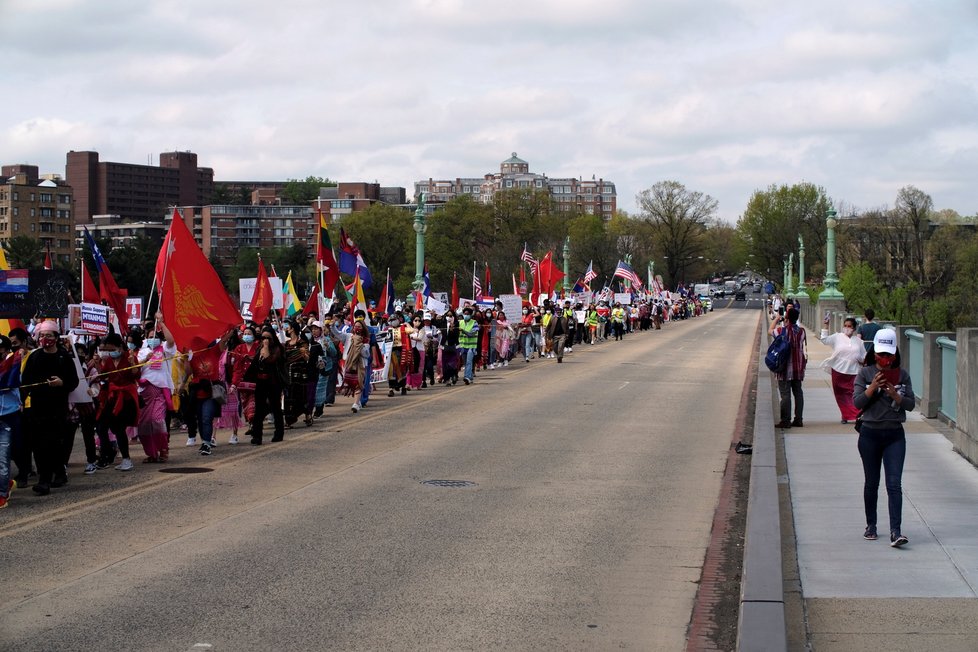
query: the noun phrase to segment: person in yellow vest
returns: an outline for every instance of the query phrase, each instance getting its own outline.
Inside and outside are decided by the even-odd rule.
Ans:
[[[620,303],[616,302],[611,312],[611,321],[615,340],[617,341],[622,339],[624,332],[625,321],[626,317],[625,312]]]
[[[464,361],[464,369],[463,382],[467,385],[471,384],[474,378],[473,373],[473,364],[478,345],[479,326],[473,318],[473,310],[469,307],[463,308],[463,317],[462,321],[459,325],[459,349]]]

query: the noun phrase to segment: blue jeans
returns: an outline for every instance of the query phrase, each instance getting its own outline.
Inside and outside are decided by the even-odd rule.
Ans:
[[[476,349],[459,349],[460,353],[464,356],[465,363],[464,364],[464,378],[473,381],[473,365]]]
[[[901,480],[906,452],[906,440],[902,426],[883,429],[871,428],[863,424],[858,440],[858,450],[863,463],[865,481],[863,496],[867,525],[875,526],[877,522],[877,504],[881,464],[883,469],[888,500],[890,533],[900,533],[902,522],[902,485]]]
[[[10,474],[10,467],[12,443],[13,429],[6,416],[0,416],[0,496],[5,498],[9,496]]]
[[[534,337],[532,332],[526,332],[520,336],[523,353],[524,357],[528,358],[532,352]]]
[[[361,407],[366,406],[372,389],[371,376],[371,366],[373,365],[368,364],[364,383],[359,400]]]
[[[220,412],[220,408],[212,398],[200,399],[195,396],[196,386],[191,384],[187,399],[190,404],[185,411],[185,418],[187,422],[188,437],[196,437],[198,430],[203,441],[210,444],[213,438],[213,421]]]

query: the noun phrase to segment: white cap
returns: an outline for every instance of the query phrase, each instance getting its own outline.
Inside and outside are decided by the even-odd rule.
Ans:
[[[874,353],[886,353],[895,354],[897,349],[895,330],[886,328],[880,330],[874,335],[873,346]]]
[[[431,320],[432,318],[432,316],[430,312],[424,312],[423,315],[423,319],[426,320]]]
[[[321,322],[317,320],[314,320],[309,323],[310,328],[311,327],[317,327],[321,329],[323,328]]]

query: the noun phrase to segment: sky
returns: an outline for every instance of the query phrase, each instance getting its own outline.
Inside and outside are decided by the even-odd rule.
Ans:
[[[935,207],[975,216],[978,203],[978,4],[972,0],[909,1],[679,0],[494,0],[369,0],[351,1],[133,0],[0,0],[0,162],[37,164],[42,173],[64,173],[67,150],[95,150],[106,161],[158,164],[159,152],[190,149],[218,180],[281,180],[311,175],[405,187],[411,196],[415,180],[483,176],[515,152],[536,172],[555,177],[605,178],[617,184],[619,208],[636,213],[636,194],[660,181],[673,180],[718,199],[718,218],[735,223],[755,191],[782,184],[809,182],[823,187],[835,203],[860,210],[891,206],[899,189],[910,184],[933,196]]]

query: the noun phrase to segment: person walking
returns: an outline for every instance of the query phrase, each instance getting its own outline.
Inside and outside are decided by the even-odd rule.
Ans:
[[[853,386],[856,375],[861,368],[866,352],[861,339],[855,332],[857,321],[853,318],[846,318],[841,332],[830,335],[827,329],[823,329],[820,339],[823,344],[833,347],[833,354],[822,362],[822,368],[827,367],[831,370],[832,387],[836,402],[841,414],[841,423],[846,424],[857,419],[858,411],[852,402]]]
[[[867,353],[872,345],[875,335],[881,328],[880,324],[874,321],[875,313],[872,308],[867,308],[864,312],[865,321],[859,325],[856,331],[861,338]]]
[[[271,413],[273,420],[273,442],[283,441],[285,427],[282,403],[283,388],[290,382],[285,349],[274,330],[267,326],[262,329],[260,337],[261,342],[256,355],[242,377],[244,381],[254,385],[254,411],[251,421],[251,445],[257,446],[263,443],[263,429],[265,418]]]
[[[547,339],[552,342],[553,354],[556,358],[558,363],[562,363],[564,352],[566,339],[569,333],[568,326],[568,319],[561,313],[552,315],[547,328]]]
[[[463,318],[462,322],[459,326],[459,346],[460,354],[464,361],[463,383],[466,385],[472,384],[474,378],[473,367],[478,345],[479,330],[479,326],[473,319],[473,310],[468,306],[463,309]]]
[[[137,383],[140,377],[140,371],[135,358],[131,351],[126,349],[121,337],[115,333],[111,333],[102,340],[100,347],[99,375],[100,387],[96,414],[98,435],[101,449],[105,451],[112,450],[109,436],[110,432],[115,435],[116,443],[123,460],[115,469],[121,471],[130,471],[134,468],[130,457],[128,428],[137,427],[139,423],[139,397]],[[107,467],[108,456],[103,456],[102,468]]]
[[[769,335],[776,336],[786,329],[790,344],[790,353],[787,365],[777,376],[780,399],[780,420],[774,427],[780,428],[803,427],[804,399],[802,385],[807,364],[807,338],[805,329],[797,324],[799,312],[790,306],[786,311],[784,317],[776,316],[769,330]],[[794,401],[794,420],[791,419],[792,405],[792,397]]]
[[[5,336],[0,334],[0,509],[7,508],[10,493],[17,484],[11,477],[10,466],[14,432],[20,430],[20,416],[22,407],[19,394],[20,378],[20,366],[12,362],[10,340]]]
[[[861,425],[859,429],[858,449],[864,470],[864,485],[863,494],[866,523],[864,539],[877,540],[877,505],[881,465],[884,473],[888,501],[890,546],[899,548],[910,542],[902,533],[902,474],[906,453],[906,440],[903,426],[907,412],[915,407],[915,399],[909,373],[902,368],[895,331],[891,329],[879,329],[876,334],[866,357],[866,366],[859,371],[854,382],[853,404],[860,410]]]
[[[162,321],[162,313],[158,312],[151,330],[147,330],[147,336],[143,341],[143,346],[136,355],[136,360],[141,366],[139,374],[140,401],[142,405],[138,420],[138,435],[146,456],[146,463],[158,463],[167,462],[169,455],[168,433],[166,427],[166,414],[172,407],[173,379],[169,361],[177,355],[177,349],[171,333]]]

